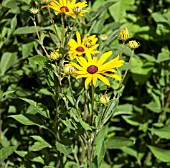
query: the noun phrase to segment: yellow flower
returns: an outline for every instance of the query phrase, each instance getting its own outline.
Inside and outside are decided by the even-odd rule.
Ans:
[[[64,13],[65,14],[70,16],[74,18],[76,18],[76,16],[83,16],[86,11],[87,13],[87,10],[85,10],[81,9],[87,6],[87,3],[85,2],[80,2],[76,3],[76,0],[72,0],[70,3],[70,0],[59,0],[59,2],[55,0],[51,0],[53,1],[47,6],[55,10],[57,12],[55,13],[56,15]],[[42,6],[41,8],[48,7],[46,6]]]
[[[139,47],[139,43],[134,40],[132,40],[127,43],[127,44],[129,48],[134,49],[138,48]]]
[[[129,33],[127,28],[123,28],[125,29],[120,30],[118,37],[119,40],[126,41],[129,37]]]
[[[74,71],[73,75],[76,76],[77,80],[79,78],[86,78],[85,83],[85,88],[88,89],[88,86],[91,81],[93,82],[91,83],[95,86],[98,79],[99,79],[105,83],[106,85],[110,86],[110,84],[109,80],[105,77],[103,76],[106,76],[114,78],[118,80],[121,80],[121,77],[117,74],[112,74],[116,71],[114,68],[122,66],[124,62],[123,60],[119,60],[118,56],[115,58],[107,62],[105,61],[112,55],[112,51],[111,51],[104,53],[100,58],[98,61],[98,57],[92,57],[94,58],[88,57],[87,61],[84,57],[76,57],[77,62],[78,60],[79,65],[73,62],[70,62],[70,65],[76,68],[77,70]]]
[[[77,18],[75,17],[77,16],[83,16],[85,12],[89,12],[87,10],[83,10],[83,7],[84,9],[87,5],[88,7],[87,2],[79,2],[75,4],[74,3],[73,10],[74,13],[76,15],[71,17]]]
[[[68,52],[70,59],[73,59],[77,56],[79,56],[83,54],[86,54],[87,57],[91,57],[91,54],[95,54],[100,52],[95,49],[99,46],[98,44],[94,45],[93,46],[94,42],[93,40],[92,42],[92,46],[88,48],[87,45],[87,38],[86,40],[87,36],[86,38],[87,35],[84,35],[86,36],[82,39],[84,40],[81,40],[81,37],[79,32],[77,30],[76,35],[77,41],[76,41],[73,39],[70,40],[68,44],[70,48],[69,52]],[[92,39],[94,39],[93,37]]]

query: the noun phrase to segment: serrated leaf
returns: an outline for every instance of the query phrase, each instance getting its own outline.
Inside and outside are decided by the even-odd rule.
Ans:
[[[56,147],[56,148],[59,152],[65,154],[63,155],[67,155],[71,153],[72,151],[73,150],[69,147],[56,141],[56,145],[55,143]]]
[[[163,162],[170,162],[170,156],[169,158],[170,154],[170,150],[167,150],[163,149],[153,146],[148,145],[149,148],[154,155],[157,159]]]
[[[129,138],[119,137],[112,137],[110,138],[105,141],[105,145],[107,149],[119,149],[125,146],[129,146],[133,145],[132,139],[131,141]]]
[[[0,149],[0,161],[2,161],[12,154],[17,148],[19,146],[15,145],[17,146],[11,146],[5,147]]]

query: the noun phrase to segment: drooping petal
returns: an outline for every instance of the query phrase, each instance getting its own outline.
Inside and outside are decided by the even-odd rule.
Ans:
[[[98,66],[100,66],[111,56],[113,52],[112,51],[108,51],[110,52],[107,52],[102,55],[97,63]]]
[[[88,86],[92,79],[92,75],[88,75],[88,76],[85,81],[85,88],[88,89]]]
[[[76,68],[81,71],[82,70],[83,72],[84,68],[73,62],[71,62],[70,65]]]
[[[76,34],[77,40],[78,45],[81,45],[81,37],[79,32],[77,30]]]
[[[96,84],[97,78],[98,80],[97,75],[99,74],[93,74],[93,83],[94,87]]]
[[[76,78],[76,79],[83,78],[87,78],[88,76],[88,74],[84,75],[86,74],[82,75],[78,75]]]
[[[107,85],[110,86],[110,84],[109,80],[105,77],[99,74],[97,74],[97,77]]]
[[[114,78],[118,80],[121,80],[121,78],[118,74],[114,74],[102,73],[106,76],[108,76]]]

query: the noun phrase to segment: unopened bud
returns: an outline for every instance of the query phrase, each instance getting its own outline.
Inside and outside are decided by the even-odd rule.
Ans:
[[[67,63],[64,67],[64,73],[67,74],[72,74],[75,69],[75,68],[68,64]]]
[[[107,39],[108,38],[107,35],[103,34],[99,36],[102,41],[103,39],[103,41]]]
[[[100,99],[100,103],[105,104],[109,103],[110,99],[107,94],[105,94],[101,96]]]
[[[127,43],[127,44],[129,48],[134,49],[138,48],[139,47],[139,43],[134,40],[132,40]]]
[[[82,8],[78,7],[74,7],[74,9],[73,10],[76,15],[80,13],[82,10]]]
[[[39,10],[38,8],[33,8],[33,6],[30,10],[31,13],[35,15],[36,14],[40,11]]]
[[[59,56],[58,50],[56,50],[50,53],[50,57],[52,60],[56,60],[60,57]]]
[[[123,28],[125,29],[120,30],[118,37],[119,40],[126,41],[129,37],[129,33],[127,28]]]

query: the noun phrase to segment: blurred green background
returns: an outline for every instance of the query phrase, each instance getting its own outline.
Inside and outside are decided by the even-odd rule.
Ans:
[[[92,0],[88,0],[89,5],[88,9],[90,13],[85,16],[85,20],[90,34],[97,34],[98,37],[103,34],[108,36],[107,40],[102,42],[106,50],[112,50],[117,54],[121,48],[120,42],[115,38],[121,27],[128,27],[131,39],[134,39],[140,43],[140,47],[135,50],[135,55],[132,61],[130,70],[125,81],[125,85],[118,108],[117,108],[113,118],[108,122],[109,130],[106,138],[106,151],[105,161],[101,167],[106,168],[120,168],[144,167],[166,168],[170,167],[170,82],[170,0],[152,0],[148,1],[140,0]],[[7,116],[17,114],[34,114],[31,106],[19,98],[27,98],[38,101],[45,105],[50,109],[54,108],[54,103],[52,97],[45,79],[46,77],[41,67],[34,64],[29,60],[32,56],[40,54],[42,50],[37,40],[37,38],[29,10],[32,7],[41,7],[40,1],[32,0],[3,0],[0,5],[0,106],[0,148],[8,147],[7,155],[2,157],[3,150],[1,150],[0,157],[0,167],[23,167],[42,167],[45,165],[49,166],[51,161],[56,157],[53,150],[50,155],[44,148],[42,151],[34,152],[30,149],[34,142],[30,136],[37,134],[42,136],[49,142],[51,142],[51,134],[47,135],[45,131],[40,127],[36,125],[32,126],[26,126]],[[55,46],[48,33],[52,30],[47,10],[41,10],[36,17],[37,23],[44,39],[44,44],[48,51],[51,51]],[[126,47],[123,54],[125,61],[129,59],[130,51]],[[54,20],[60,28],[61,23],[57,15]],[[115,136],[120,137],[117,141],[113,139],[107,143],[107,139]],[[38,125],[43,124],[48,121],[44,121]],[[44,155],[45,159],[38,157]],[[14,152],[17,148],[18,152]],[[113,41],[111,44],[109,40]]]

